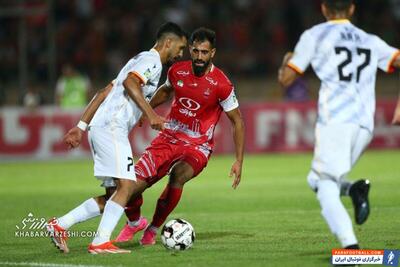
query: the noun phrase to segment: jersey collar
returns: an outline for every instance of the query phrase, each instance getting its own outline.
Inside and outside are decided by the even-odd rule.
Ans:
[[[149,50],[149,51],[157,53],[157,54],[161,60],[161,57],[159,53],[156,49],[152,48]]]
[[[337,24],[339,24],[349,23],[351,22],[347,19],[335,19],[327,21],[330,23]]]

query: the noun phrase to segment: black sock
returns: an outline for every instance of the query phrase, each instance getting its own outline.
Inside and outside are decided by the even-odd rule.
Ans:
[[[343,249],[360,249],[360,248],[358,244],[355,244],[347,246]]]

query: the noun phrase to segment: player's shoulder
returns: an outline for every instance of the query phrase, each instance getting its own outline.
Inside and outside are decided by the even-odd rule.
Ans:
[[[224,72],[224,71],[217,67],[218,66],[213,65],[211,71],[210,75],[207,76],[215,79],[215,82],[218,82],[220,86],[232,86],[232,83]],[[207,80],[207,77],[206,78]]]
[[[187,61],[179,61],[175,63],[170,67],[169,71],[177,72],[178,71],[189,71],[191,68],[191,61],[189,60],[185,60]]]
[[[131,61],[140,62],[144,61],[153,63],[158,67],[162,67],[162,64],[158,52],[152,49],[152,50],[147,51],[143,51],[138,54],[131,59]]]

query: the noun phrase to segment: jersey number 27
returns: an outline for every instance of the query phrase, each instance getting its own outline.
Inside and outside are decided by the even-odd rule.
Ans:
[[[344,61],[338,65],[338,69],[339,77],[340,81],[344,81],[348,82],[352,80],[353,74],[354,73],[349,73],[346,75],[343,70],[346,66],[352,62],[353,56],[351,51],[346,47],[335,47],[335,53],[338,55],[343,53],[347,56],[346,57]],[[364,62],[360,65],[357,67],[356,78],[357,83],[359,82],[362,70],[369,65],[371,58],[371,49],[358,48],[356,49],[358,57],[359,56],[364,56]]]

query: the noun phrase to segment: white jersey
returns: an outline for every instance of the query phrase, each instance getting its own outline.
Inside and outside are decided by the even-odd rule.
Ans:
[[[126,79],[129,73],[133,73],[141,80],[142,86],[142,93],[146,100],[149,101],[155,92],[162,72],[162,65],[159,54],[154,48],[149,51],[142,52],[128,61],[128,62],[122,69],[115,80],[113,82],[113,87],[109,94],[96,112],[90,124],[91,126],[95,126],[112,129],[116,127],[129,131],[134,127],[142,114],[141,110],[131,98],[127,94],[123,85],[124,80]]]
[[[347,20],[335,20],[316,25],[303,33],[295,48],[294,55],[287,65],[302,75],[310,63],[321,82],[318,104],[318,122],[323,124],[334,123],[354,123],[373,131],[375,107],[375,87],[377,67],[388,73],[393,70],[391,66],[392,62],[398,54],[398,50],[390,46],[378,37],[367,33],[353,25]]]

